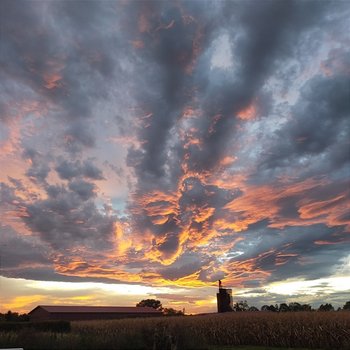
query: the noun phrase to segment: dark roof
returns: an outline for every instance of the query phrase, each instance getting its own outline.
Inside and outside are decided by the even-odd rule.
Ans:
[[[35,309],[41,308],[50,313],[127,313],[140,314],[147,313],[158,314],[162,312],[150,307],[122,307],[100,306],[58,306],[56,305],[52,306],[40,305],[35,308],[29,312],[30,315]]]

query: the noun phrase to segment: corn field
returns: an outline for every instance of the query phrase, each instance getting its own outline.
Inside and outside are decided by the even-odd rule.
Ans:
[[[350,312],[304,312],[292,313],[239,312],[235,313],[194,316],[170,317],[159,318],[85,321],[73,321],[71,333],[50,333],[25,331],[0,333],[0,347],[22,347],[26,350],[37,349],[121,349],[158,350],[209,349],[213,347],[246,345],[257,346],[291,348],[324,349],[350,349]]]

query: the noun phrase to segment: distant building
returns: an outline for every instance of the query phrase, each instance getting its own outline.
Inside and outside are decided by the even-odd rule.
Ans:
[[[87,320],[110,319],[141,317],[148,317],[161,316],[163,312],[150,307],[111,307],[89,306],[46,306],[40,305],[29,312],[30,321],[57,320]]]
[[[229,312],[233,311],[233,310],[232,289],[227,289],[222,287],[222,284],[220,279],[219,282],[219,293],[217,293],[217,303],[218,313]]]

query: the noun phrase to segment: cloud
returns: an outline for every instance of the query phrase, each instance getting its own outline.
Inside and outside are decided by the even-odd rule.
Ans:
[[[90,160],[86,160],[82,163],[78,160],[74,162],[70,162],[64,159],[61,159],[55,169],[59,175],[61,179],[69,180],[75,177],[83,176],[90,179],[97,180],[103,180],[104,178],[101,169],[97,168]]]
[[[80,181],[70,183],[69,188],[72,192],[63,186],[52,186],[48,187],[47,192],[48,198],[31,203],[26,205],[27,216],[23,219],[26,223],[34,232],[38,232],[42,239],[57,248],[67,248],[72,245],[83,244],[88,244],[89,240],[92,248],[95,244],[102,247],[108,245],[108,241],[113,232],[113,219],[100,214],[93,202],[89,200],[93,195],[93,186],[86,182]],[[105,237],[106,241],[102,242],[101,237]]]
[[[346,27],[349,11],[346,3],[309,1],[219,2],[81,2],[35,2],[18,1],[2,1],[0,19],[2,24],[0,110],[0,168],[6,170],[0,181],[1,207],[7,239],[27,251],[13,255],[11,275],[39,279],[96,280],[203,288],[220,279],[233,286],[263,289],[264,285],[291,277],[317,279],[329,276],[337,270],[346,256],[349,194],[347,187],[349,156],[348,150],[349,78]],[[33,270],[23,261],[40,264]],[[271,300],[278,300],[278,296],[270,294]],[[35,254],[45,246],[44,254]]]
[[[12,228],[6,225],[1,225],[0,229],[1,233],[2,254],[2,272],[8,275],[17,275],[17,271],[24,268],[28,268],[33,269],[33,267],[38,268],[52,268],[52,262],[48,255],[48,248],[35,238],[30,236],[24,237],[19,234]]]
[[[271,169],[280,172],[285,168],[289,168],[292,164],[296,167],[305,166],[305,176],[311,176],[315,174],[327,173],[331,169],[335,170],[345,166],[349,160],[347,153],[339,150],[346,148],[349,131],[347,120],[350,111],[348,102],[349,76],[338,76],[324,77],[319,75],[309,80],[303,87],[298,100],[291,110],[293,117],[284,127],[276,132],[272,144],[260,160],[260,170]]]
[[[93,197],[94,197],[94,190],[95,186],[92,184],[88,182],[81,180],[75,180],[69,183],[69,189],[76,193],[83,201],[87,200]]]
[[[156,11],[151,15],[147,12],[142,14],[142,23],[155,23],[151,20],[158,17],[161,24],[156,30],[147,24],[147,31],[140,30],[146,44],[142,49],[147,60],[151,58],[150,72],[157,72],[157,78],[151,96],[143,93],[140,105],[145,107],[143,126],[139,133],[142,145],[139,149],[131,148],[128,155],[128,165],[135,168],[138,188],[135,199],[145,193],[150,193],[156,180],[157,187],[175,193],[181,185],[185,188],[178,206],[173,210],[193,210],[192,206],[182,206],[195,190],[186,191],[186,182],[190,181],[190,176],[184,174],[192,172],[194,181],[202,175],[209,177],[209,171],[217,171],[218,162],[227,150],[234,135],[237,122],[234,116],[249,105],[258,94],[274,69],[281,66],[287,56],[295,53],[294,46],[301,42],[302,34],[315,32],[314,37],[319,38],[321,22],[327,26],[327,19],[322,15],[327,7],[323,4],[300,4],[291,1],[277,4],[270,2],[253,6],[250,2],[239,8],[239,16],[221,14],[227,24],[241,21],[241,33],[230,37],[230,43],[238,55],[234,59],[240,63],[234,72],[224,73],[203,68],[210,63],[208,55],[211,49],[211,40],[219,33],[217,21],[209,22],[207,29],[202,27],[195,21],[190,25],[180,17],[181,11],[174,6],[169,8],[160,15]],[[159,228],[163,228],[163,239],[154,245],[159,254],[170,251],[171,246],[177,257],[182,252],[181,243],[187,241],[183,228],[189,214],[184,214],[177,220],[171,220],[151,228],[159,238]],[[203,54],[199,63],[201,70],[193,71],[192,79],[188,79],[185,67],[187,63],[186,58],[192,56],[194,48],[188,43],[194,40],[196,29],[191,27],[195,24],[202,33],[201,41]],[[204,191],[188,201],[196,205],[196,201],[202,201],[203,205],[197,205],[199,210],[204,210],[204,204],[215,209],[221,206],[208,204],[209,196]],[[195,99],[202,104],[198,112],[183,120],[183,111],[190,105],[193,111],[197,106],[192,104]],[[190,237],[197,231],[194,226],[204,226],[198,223],[192,225]],[[195,95],[181,93],[193,90],[198,91]],[[148,221],[137,219],[143,226]],[[183,60],[176,60],[181,51]],[[210,228],[210,224],[204,227],[207,232]],[[173,45],[173,37],[179,38]],[[227,32],[231,34],[230,28],[226,27]],[[183,11],[192,11],[186,7]],[[171,226],[172,234],[168,233]],[[186,35],[182,34],[186,29]]]
[[[26,148],[23,153],[23,158],[29,161],[30,165],[30,166],[26,173],[27,176],[34,181],[38,181],[40,183],[44,183],[50,171],[50,167],[48,166],[47,161],[43,155],[38,152],[34,149],[30,148]]]

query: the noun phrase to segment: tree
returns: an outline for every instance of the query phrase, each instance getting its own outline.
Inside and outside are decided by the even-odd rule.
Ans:
[[[289,312],[290,310],[289,306],[285,303],[281,303],[279,307],[279,312]]]
[[[145,299],[136,304],[136,307],[149,307],[153,308],[157,310],[163,310],[163,309],[162,305],[160,301],[155,299]]]
[[[251,312],[258,312],[259,310],[257,307],[253,306],[252,306],[248,308],[248,311]]]
[[[325,304],[321,304],[318,310],[319,311],[323,311],[327,312],[330,311],[334,311],[334,306],[333,308],[332,304],[327,303]]]
[[[289,307],[290,311],[296,312],[299,311],[303,311],[302,306],[300,303],[296,302],[293,302],[289,304]]]
[[[9,322],[13,322],[17,320],[19,315],[17,314],[19,313],[14,312],[14,313],[10,311],[8,311],[5,315],[5,320]]]
[[[269,305],[271,306],[267,305],[263,305],[261,308],[261,311],[266,311],[277,312],[278,310],[278,305]]]
[[[163,311],[164,315],[167,316],[182,316],[184,315],[183,311],[172,309],[174,308],[164,308]]]
[[[344,304],[343,309],[344,310],[349,310],[350,312],[350,301],[348,301]]]
[[[307,304],[303,304],[302,306],[301,304],[301,310],[304,311],[312,311],[311,305]]]
[[[237,312],[243,311],[247,311],[249,308],[247,301],[246,300],[244,301],[240,301],[234,304],[233,306],[233,310]]]

